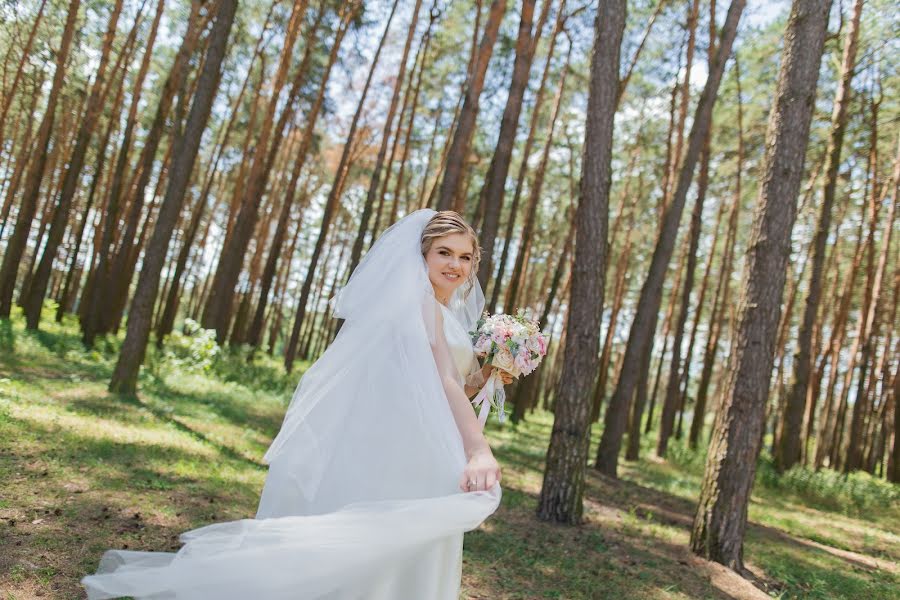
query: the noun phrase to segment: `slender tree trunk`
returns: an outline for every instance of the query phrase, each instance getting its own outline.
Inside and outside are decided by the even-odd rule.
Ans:
[[[113,117],[109,119],[105,132],[100,143],[99,155],[89,190],[83,215],[78,231],[75,237],[75,243],[66,273],[63,289],[55,318],[56,322],[61,322],[65,312],[71,310],[72,298],[72,284],[74,278],[77,286],[76,274],[80,278],[81,272],[76,269],[77,261],[91,209],[94,203],[96,193],[105,170],[107,155],[107,151],[114,128],[118,126],[118,116],[121,110],[124,96],[124,84],[127,71],[127,61],[121,70],[120,83],[111,113]],[[90,262],[86,259],[85,266]]]
[[[844,44],[841,72],[832,113],[827,154],[827,165],[817,228],[813,244],[812,266],[807,296],[793,360],[793,372],[783,420],[784,430],[774,458],[777,469],[784,470],[799,462],[801,454],[801,439],[803,412],[806,406],[811,366],[814,359],[811,355],[812,334],[821,296],[823,269],[827,240],[830,233],[831,212],[834,201],[851,91],[851,84],[855,69],[860,20],[864,0],[855,0]]]
[[[236,218],[234,229],[226,241],[220,256],[212,285],[210,298],[204,311],[202,323],[205,328],[215,329],[220,343],[224,342],[228,335],[236,283],[240,275],[242,264],[259,218],[259,210],[270,175],[275,153],[279,148],[283,133],[282,122],[275,128],[275,117],[282,89],[286,83],[294,46],[306,13],[307,0],[294,0],[270,96],[259,132],[256,137],[256,149]],[[283,118],[293,113],[293,102],[290,97],[283,109]],[[299,87],[299,81],[294,81],[294,94]],[[304,70],[300,68],[298,77],[302,77]]]
[[[478,276],[483,288],[487,289],[493,265],[493,249],[503,203],[505,183],[508,173],[523,100],[528,81],[535,48],[547,16],[550,0],[544,0],[542,14],[532,34],[532,22],[536,0],[523,0],[521,7],[521,16],[515,50],[515,56],[511,81],[503,114],[501,120],[497,144],[480,195],[480,201],[484,209],[484,217],[480,233],[480,244],[485,253],[480,263]]]
[[[732,0],[703,92],[699,100],[688,141],[688,146],[672,200],[666,208],[663,218],[663,227],[652,257],[648,275],[641,292],[636,313],[626,347],[622,371],[606,412],[605,425],[598,452],[597,469],[612,477],[616,476],[618,456],[627,419],[628,407],[639,374],[640,356],[649,350],[659,304],[666,271],[673,251],[681,215],[702,144],[709,130],[713,107],[726,63],[731,51],[739,20],[746,0]]]
[[[284,364],[287,371],[291,372],[296,355],[301,329],[306,312],[306,308],[313,282],[316,268],[325,243],[349,167],[350,153],[354,145],[356,133],[374,73],[384,46],[397,5],[395,0],[377,48],[355,112],[329,194],[325,204],[319,234],[312,255],[300,296],[289,342],[285,350]]]
[[[850,425],[846,461],[843,468],[847,472],[863,468],[863,434],[866,402],[865,383],[875,349],[881,291],[893,232],[898,200],[898,185],[900,185],[900,145],[898,145],[892,177],[891,199],[888,216],[885,220],[885,230],[882,236],[882,246],[877,266],[873,265],[875,241],[875,231],[878,221],[878,209],[880,204],[873,178],[872,193],[870,197],[870,220],[867,286],[869,301],[863,308],[861,319],[861,350],[859,363],[860,367],[856,397]],[[877,144],[877,112],[873,106],[872,125],[872,144]],[[872,166],[877,169],[877,161]]]
[[[748,248],[744,285],[739,312],[739,327],[726,376],[728,380],[717,412],[699,501],[691,537],[693,552],[743,572],[743,544],[750,490],[754,479],[771,373],[787,263],[791,249],[791,233],[795,219],[819,71],[831,4],[830,0],[798,1],[793,3],[787,27],[781,68],[766,137],[766,152],[755,218]]]
[[[53,129],[57,103],[65,78],[66,65],[75,30],[81,0],[71,0],[59,49],[56,54],[56,68],[53,81],[33,152],[34,159],[28,173],[15,227],[5,249],[0,272],[0,319],[8,319],[10,315],[15,284],[36,210],[42,181],[47,160],[47,150]]]
[[[728,303],[738,217],[742,196],[742,176],[744,165],[743,119],[741,95],[739,60],[736,53],[734,62],[735,68],[738,137],[737,144],[734,194],[723,251],[722,268],[718,281],[709,320],[708,334],[701,373],[688,442],[692,449],[697,448],[705,419],[708,391],[717,352],[719,339],[724,319],[724,310]],[[711,265],[714,246],[710,258]],[[700,315],[698,311],[698,323]]]
[[[581,522],[585,464],[590,438],[590,396],[598,361],[596,346],[600,328],[603,303],[607,244],[609,193],[611,185],[614,120],[618,90],[621,46],[626,17],[626,0],[600,0],[594,25],[595,33],[591,63],[583,164],[576,218],[577,228],[564,360],[555,406],[555,414],[537,514],[541,520],[575,524]]]
[[[4,96],[0,110],[0,149],[5,145],[5,128],[7,116],[17,89],[25,70],[25,66],[30,55],[36,35],[38,29],[42,20],[47,0],[42,0],[22,50],[22,54],[16,69],[16,73],[8,90],[4,89]]]
[[[120,282],[124,277],[132,242],[137,236],[137,229],[147,187],[152,173],[157,151],[176,91],[183,87],[183,82],[187,75],[188,60],[196,47],[202,28],[199,17],[201,5],[198,0],[192,0],[187,30],[172,67],[160,93],[160,100],[152,123],[145,138],[144,145],[135,170],[136,180],[133,188],[129,185],[127,191],[124,184],[128,149],[136,125],[138,104],[141,96],[141,83],[149,64],[150,47],[146,52],[135,88],[135,92],[112,181],[101,238],[98,264],[93,272],[92,281],[83,298],[82,341],[88,347],[92,346],[96,335],[109,331],[111,318],[106,301],[116,295],[116,291],[127,285]],[[114,237],[120,230],[120,208],[124,195],[130,191],[131,205],[127,213],[126,225],[121,237],[123,245],[114,255]]]
[[[418,19],[419,12],[421,7],[421,0],[415,0],[413,12],[399,66],[399,70],[395,81],[392,95],[382,133],[381,141],[372,171],[357,234],[352,248],[348,273],[352,273],[359,262],[368,228],[373,205],[377,196],[393,124],[405,77],[407,61]],[[377,221],[372,233],[372,240],[377,236]],[[395,1],[392,11],[396,9],[397,4]],[[383,202],[383,193],[380,200]],[[399,131],[395,135],[399,137]]]
[[[553,113],[551,117],[547,138],[536,174],[529,193],[529,197],[516,260],[507,290],[504,306],[505,312],[511,312],[516,304],[516,300],[525,277],[526,259],[532,244],[533,231],[537,217],[537,206],[541,196],[541,192],[553,144],[554,133],[561,105],[569,62],[568,55],[561,75],[554,103]]]
[[[193,170],[203,132],[206,126],[219,85],[223,60],[237,5],[237,0],[221,0],[210,36],[210,41],[204,64],[183,133],[177,140],[167,189],[152,235],[129,314],[128,328],[109,387],[110,392],[131,395],[136,394],[137,376],[145,353],[151,326],[152,310],[156,299],[161,272],[174,227],[183,204],[186,189]]]
[[[495,313],[501,288],[499,284],[505,272],[515,225],[518,215],[518,207],[528,170],[528,161],[534,145],[539,125],[541,110],[547,83],[551,69],[557,38],[563,27],[565,20],[564,14],[565,2],[561,2],[555,25],[548,44],[548,53],[533,105],[529,126],[529,132],[522,150],[522,158],[519,169],[516,186],[511,204],[504,234],[504,242],[487,310],[491,314]]]
[[[28,287],[28,293],[23,302],[27,328],[35,331],[38,327],[45,294],[58,249],[68,225],[70,208],[80,181],[88,147],[99,119],[101,109],[105,99],[102,94],[105,83],[108,64],[123,4],[122,0],[117,0],[112,8],[104,38],[100,57],[95,77],[87,104],[86,114],[81,122],[65,174],[60,194],[57,199],[51,226],[41,259]],[[140,19],[139,13],[131,34],[136,35]]]
[[[451,209],[462,213],[464,198],[460,193],[460,188],[466,177],[465,166],[479,108],[479,100],[484,84],[487,68],[491,58],[499,30],[506,8],[506,0],[493,0],[491,4],[475,62],[465,85],[465,98],[446,161],[436,210],[446,210]]]

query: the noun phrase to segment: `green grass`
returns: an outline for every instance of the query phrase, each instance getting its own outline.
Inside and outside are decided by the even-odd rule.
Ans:
[[[94,570],[105,548],[176,550],[178,533],[216,521],[252,517],[266,472],[260,458],[277,431],[298,374],[286,375],[276,359],[260,354],[247,363],[248,349],[237,349],[195,359],[194,352],[209,352],[182,339],[162,352],[151,351],[141,379],[138,400],[112,396],[105,391],[120,339],[101,340],[94,351],[83,350],[74,321],[58,325],[47,317],[40,333],[26,333],[18,316],[0,326],[0,598],[82,598],[78,579]],[[763,459],[752,498],[745,556],[755,582],[692,555],[686,547],[705,458],[674,441],[668,462],[652,458],[653,437],[645,438],[641,461],[622,463],[619,480],[613,481],[587,469],[584,525],[563,528],[534,519],[553,415],[538,411],[517,427],[489,421],[488,436],[503,467],[504,496],[500,510],[477,530],[465,536],[463,597],[500,599],[691,598],[895,598],[900,587],[900,515],[896,487],[868,477],[797,471],[778,477]],[[591,457],[600,433],[594,431]]]

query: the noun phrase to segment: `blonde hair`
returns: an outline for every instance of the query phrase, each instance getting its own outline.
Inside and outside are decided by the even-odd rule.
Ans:
[[[430,250],[435,239],[457,233],[468,235],[472,242],[473,250],[471,270],[467,280],[468,286],[464,295],[468,295],[472,288],[477,277],[481,255],[481,251],[475,231],[463,218],[459,213],[451,210],[446,210],[435,213],[423,229],[421,240],[421,248],[422,256],[425,257]]]

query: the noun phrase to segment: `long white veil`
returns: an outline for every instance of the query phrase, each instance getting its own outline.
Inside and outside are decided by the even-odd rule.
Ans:
[[[435,211],[426,208],[407,215],[383,233],[357,267],[346,286],[332,299],[333,315],[346,321],[332,344],[304,374],[292,398],[280,431],[263,458],[270,466],[255,519],[214,524],[182,534],[183,547],[177,554],[112,550],[105,553],[98,574],[82,579],[91,599],[129,595],[138,598],[284,598],[351,597],[429,543],[472,529],[498,508],[500,485],[486,492],[460,493],[457,484],[467,459],[442,383],[448,375],[461,384],[466,373],[459,373],[450,355],[420,246],[422,231]],[[484,307],[484,296],[478,282],[459,286],[448,307],[465,330],[470,332]]]

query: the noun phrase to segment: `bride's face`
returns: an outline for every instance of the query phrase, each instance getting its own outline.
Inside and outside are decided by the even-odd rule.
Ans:
[[[461,233],[454,233],[434,239],[430,248],[425,257],[429,278],[435,290],[435,294],[439,301],[446,302],[450,297],[454,290],[467,280],[471,272],[474,249],[473,243],[468,235]]]

